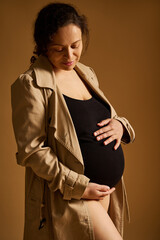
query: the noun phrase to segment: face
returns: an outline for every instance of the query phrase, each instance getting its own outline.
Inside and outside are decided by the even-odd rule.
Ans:
[[[47,56],[50,61],[52,64],[55,71],[59,71],[64,70],[68,71],[73,69],[78,61],[79,61],[82,51],[82,36],[81,29],[77,26],[73,24],[69,24],[69,25],[59,28],[57,32],[53,35],[52,40],[52,42],[48,45],[47,50]]]

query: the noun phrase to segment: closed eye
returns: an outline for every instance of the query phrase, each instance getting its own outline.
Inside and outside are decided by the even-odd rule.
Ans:
[[[63,48],[59,49],[53,49],[57,52],[62,52],[63,50]]]
[[[72,45],[71,48],[74,49],[79,47],[79,43],[78,45]]]

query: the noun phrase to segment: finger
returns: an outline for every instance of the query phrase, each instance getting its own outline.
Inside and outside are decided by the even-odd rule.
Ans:
[[[108,194],[108,192],[103,193],[99,194],[99,198],[103,198],[107,196]]]
[[[98,193],[98,197],[106,197],[104,196],[109,195],[115,191],[115,187],[112,187],[111,189],[106,192],[100,192]]]
[[[101,192],[105,192],[111,189],[110,188],[110,187],[105,185],[99,185],[97,189],[97,190]]]
[[[108,125],[104,127],[103,127],[98,130],[94,132],[94,136],[98,136],[99,135],[107,132],[113,129],[110,127],[112,126]]]
[[[102,126],[106,125],[113,119],[109,118],[104,120],[103,120],[98,123],[97,124],[97,125]]]
[[[104,145],[107,145],[116,139],[116,135],[112,135],[112,136],[108,138],[108,139],[104,141]]]
[[[115,191],[115,187],[112,187],[108,192],[108,194],[110,194],[114,192]]]
[[[97,137],[96,136],[97,141],[99,141],[103,139],[111,136],[114,135],[115,131],[114,133],[114,130],[111,130],[102,134]]]
[[[109,194],[108,191],[106,192],[98,192],[97,195],[98,198],[103,198]]]
[[[117,139],[116,142],[115,146],[114,147],[115,150],[117,150],[119,146],[121,141],[119,140],[121,139]]]

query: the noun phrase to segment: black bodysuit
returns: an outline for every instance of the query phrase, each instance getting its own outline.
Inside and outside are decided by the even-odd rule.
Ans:
[[[96,124],[102,120],[103,120],[111,117],[109,105],[103,102],[95,96],[88,100],[80,100],[74,99],[64,95],[69,110],[75,127],[79,142],[84,162],[85,170],[85,175],[90,178],[90,182],[94,182],[95,183],[109,185],[107,186],[112,187],[116,185],[120,179],[123,173],[124,167],[124,157],[123,152],[121,146],[115,151],[113,148],[115,144],[115,140],[109,144],[105,146],[103,142],[106,139],[100,140],[102,141],[97,141],[95,135],[94,137],[93,133],[100,128]]]

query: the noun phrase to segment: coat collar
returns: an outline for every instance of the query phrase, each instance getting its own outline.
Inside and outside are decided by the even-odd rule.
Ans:
[[[31,67],[32,69],[33,67],[36,77],[36,81],[38,86],[44,88],[49,88],[54,90],[56,86],[55,77],[55,76],[52,65],[51,64],[47,58],[47,57],[40,55],[39,57]]]
[[[36,76],[36,81],[38,86],[44,88],[50,88],[53,90],[57,89],[56,88],[56,79],[55,74],[53,70],[53,68],[47,57],[40,55],[38,59],[36,61],[31,67],[34,69]],[[92,86],[93,82],[93,74],[89,68],[80,63],[77,63],[75,67],[75,69],[78,73],[88,84]],[[92,84],[90,83],[91,81],[92,83]]]

